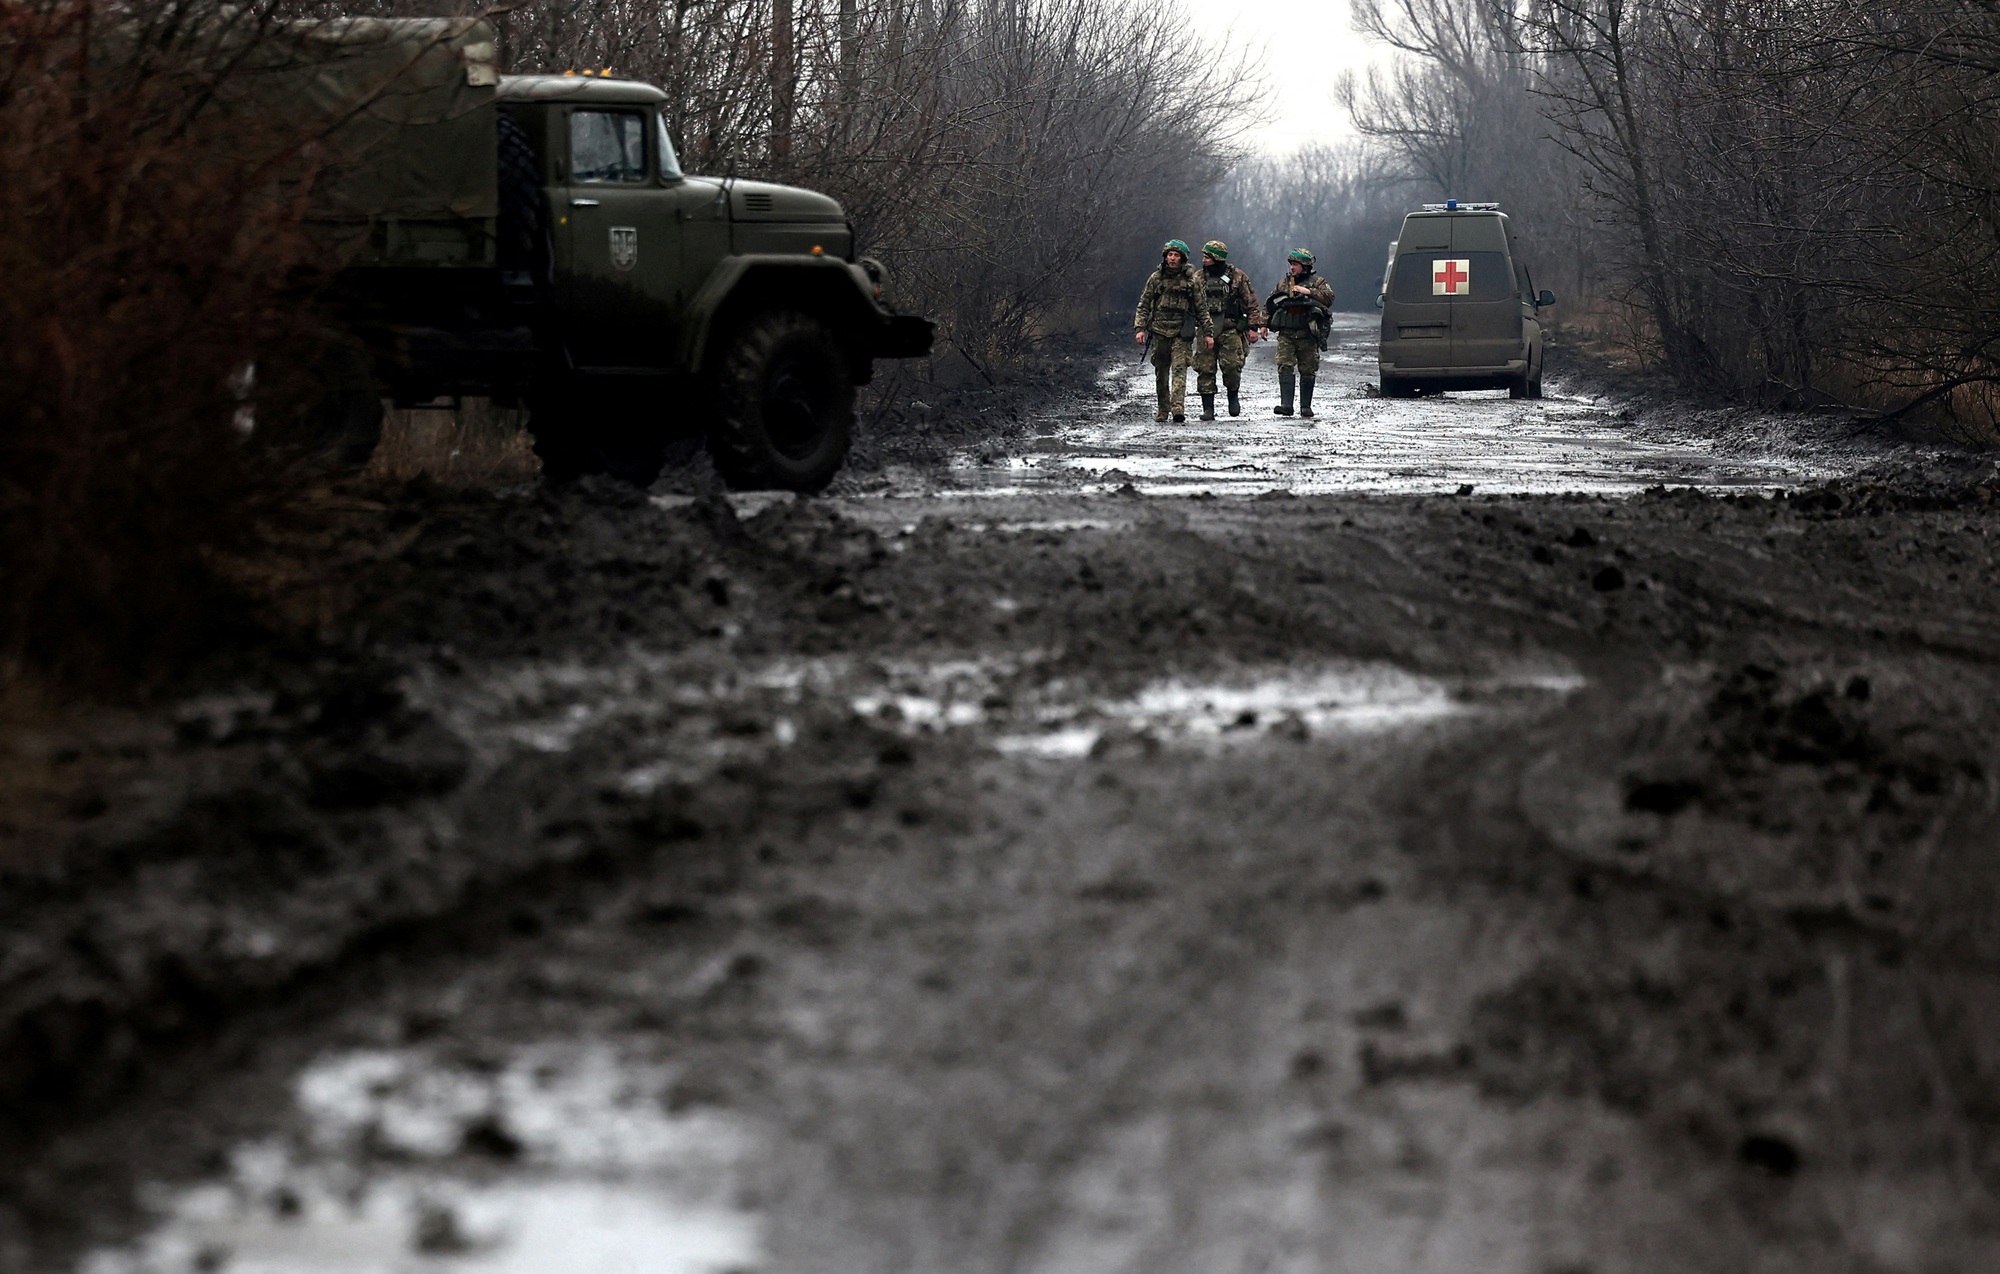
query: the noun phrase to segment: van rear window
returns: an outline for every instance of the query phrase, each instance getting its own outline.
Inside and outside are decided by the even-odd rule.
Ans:
[[[1507,299],[1514,293],[1513,280],[1504,252],[1466,252],[1453,249],[1429,249],[1399,254],[1394,269],[1390,297],[1391,301],[1408,304],[1443,303],[1451,300],[1472,301],[1494,301]],[[1438,285],[1456,290],[1450,295],[1437,294]]]

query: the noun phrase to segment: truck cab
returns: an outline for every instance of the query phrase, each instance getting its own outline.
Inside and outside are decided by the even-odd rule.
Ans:
[[[1392,251],[1380,301],[1383,311],[1379,350],[1380,392],[1394,398],[1455,389],[1508,388],[1514,398],[1540,398],[1542,390],[1543,342],[1540,310],[1555,303],[1552,293],[1535,291],[1512,223],[1496,204],[1449,201],[1407,215]]]

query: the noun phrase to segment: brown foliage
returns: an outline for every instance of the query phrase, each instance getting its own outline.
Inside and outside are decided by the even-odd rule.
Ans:
[[[398,410],[387,413],[383,433],[367,472],[372,476],[392,480],[408,480],[421,474],[447,486],[496,487],[535,479],[541,471],[525,427],[525,413],[496,408],[486,399],[468,399],[456,410],[434,409]]]
[[[297,210],[283,201],[271,176],[281,145],[214,110],[214,89],[230,68],[215,27],[199,38],[188,33],[223,11],[175,3],[144,17],[100,0],[0,3],[0,222],[0,410],[0,675],[38,668],[71,679],[145,677],[206,638],[222,607],[211,555],[251,535],[274,490],[270,468],[248,450],[232,422],[240,407],[241,373],[257,349],[298,335],[295,310],[279,301],[297,253]]]

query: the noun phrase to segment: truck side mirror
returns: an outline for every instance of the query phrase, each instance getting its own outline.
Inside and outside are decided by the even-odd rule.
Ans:
[[[1377,309],[1385,309],[1385,294],[1378,294],[1375,303]]]
[[[1554,293],[1549,290],[1542,290],[1536,300],[1537,307],[1544,307],[1556,305],[1556,298]]]

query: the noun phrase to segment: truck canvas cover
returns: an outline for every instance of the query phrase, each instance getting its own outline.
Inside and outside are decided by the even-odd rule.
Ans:
[[[499,80],[493,31],[485,21],[352,18],[287,24],[260,52],[250,81],[254,98],[272,119],[297,124],[306,136],[318,136],[307,166],[312,183],[307,222],[345,264],[491,265],[494,221],[498,214],[495,90]]]

